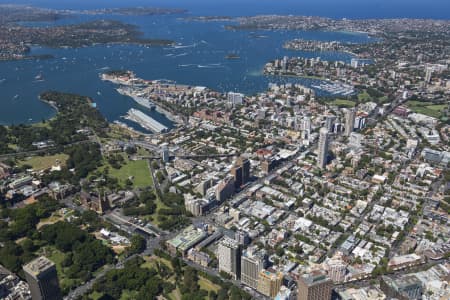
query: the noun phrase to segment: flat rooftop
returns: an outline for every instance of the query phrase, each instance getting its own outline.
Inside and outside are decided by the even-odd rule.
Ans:
[[[23,267],[24,271],[32,275],[37,276],[43,272],[55,266],[55,264],[44,256],[40,256],[42,257],[39,257],[27,264]]]
[[[187,250],[207,237],[207,234],[204,232],[196,229],[191,225],[185,229],[178,235],[174,238],[166,242],[168,243],[177,249],[181,250],[182,251],[187,251]]]

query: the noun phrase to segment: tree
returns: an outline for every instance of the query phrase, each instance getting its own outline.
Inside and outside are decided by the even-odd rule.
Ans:
[[[132,236],[130,240],[131,244],[127,249],[128,256],[129,255],[140,253],[145,250],[146,246],[146,241],[141,235],[137,234],[136,234]]]
[[[199,289],[198,280],[198,276],[197,271],[193,268],[188,266],[184,272],[183,285],[182,289],[182,293],[194,293],[198,291]]]

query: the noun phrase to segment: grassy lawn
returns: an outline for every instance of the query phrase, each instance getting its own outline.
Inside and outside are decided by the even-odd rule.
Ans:
[[[151,221],[149,217],[145,217],[143,218],[147,220],[152,222],[151,223],[159,227],[160,223],[157,217],[158,217],[158,213],[159,209],[164,208],[168,208],[161,200],[158,196],[157,199],[155,201],[156,207],[155,211],[152,215],[148,216],[151,217]]]
[[[366,101],[371,100],[371,96],[366,92],[368,91],[364,91],[364,92],[358,94],[358,99],[361,101]]]
[[[126,160],[126,163],[119,169],[115,169],[111,167],[109,174],[113,177],[118,178],[120,185],[125,185],[125,181],[131,176],[134,176],[133,183],[134,188],[140,188],[152,185],[152,181],[147,163],[148,162],[144,160],[132,161]]]
[[[217,285],[213,283],[207,279],[200,276],[199,279],[199,284],[200,288],[208,292],[211,291],[213,291],[217,293],[220,289],[220,286]]]
[[[140,160],[134,161],[128,159],[125,153],[120,154],[124,157],[124,162],[122,166],[118,169],[113,168],[108,162],[106,158],[102,160],[102,166],[96,170],[102,172],[107,166],[109,170],[109,176],[116,178],[119,182],[120,185],[124,187],[126,181],[129,177],[133,177],[132,181],[134,188],[141,188],[145,187],[152,186],[152,180],[148,166],[147,161],[145,160]]]
[[[136,299],[138,293],[139,292],[135,291],[124,290],[121,295],[120,300],[131,300]]]
[[[209,294],[209,291],[213,291],[217,293],[220,289],[220,286],[217,285],[213,283],[207,279],[200,276],[199,277],[199,281],[198,281],[200,288],[201,289],[207,291]],[[177,288],[174,290],[169,294],[168,295],[169,299],[174,300],[180,300],[181,298],[181,294],[180,290]],[[205,300],[209,299],[205,296]]]
[[[388,99],[388,97],[387,96],[383,96],[379,98],[378,99],[380,103],[385,103]]]
[[[56,161],[58,161],[64,166],[68,158],[68,155],[64,154],[55,154],[57,155],[47,156],[39,156],[33,157],[23,160],[19,162],[19,166],[25,165],[31,165],[34,170],[37,171],[48,169],[50,168],[54,165],[56,165]]]
[[[156,268],[156,263],[159,262],[167,266],[169,269],[173,271],[172,265],[171,262],[166,259],[160,257],[154,256],[150,256],[152,257],[147,257],[143,258],[147,261],[145,263],[141,265],[142,268],[146,268],[150,269],[152,268]]]
[[[439,118],[442,116],[443,112],[447,107],[447,105],[443,104],[431,104],[427,102],[413,101],[407,101],[407,106],[413,111],[417,113],[419,113],[432,117]]]
[[[89,295],[89,299],[96,300],[100,299],[100,298],[105,294],[101,293],[95,291],[93,292]]]
[[[356,102],[350,100],[342,99],[336,99],[327,103],[331,104],[329,105],[335,105],[341,107],[354,107],[356,104]]]
[[[65,219],[58,213],[53,213],[50,217],[42,219],[41,220],[37,225],[37,229],[40,229],[42,226],[50,224],[53,224],[59,221]]]
[[[168,296],[170,300],[180,300],[181,298],[181,294],[178,288],[174,290],[173,290]]]

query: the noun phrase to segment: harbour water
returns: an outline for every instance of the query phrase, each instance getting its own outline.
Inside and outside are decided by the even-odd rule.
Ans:
[[[351,54],[332,52],[305,52],[291,51],[281,48],[285,41],[296,38],[330,41],[353,42],[370,42],[374,40],[363,34],[339,32],[301,31],[229,31],[224,28],[225,22],[194,22],[183,20],[186,15],[168,16],[83,16],[62,20],[52,23],[40,23],[39,26],[52,26],[101,18],[114,19],[137,25],[147,38],[172,39],[178,44],[173,47],[147,47],[132,45],[97,46],[75,49],[61,49],[33,48],[31,55],[52,54],[54,59],[30,61],[0,62],[0,124],[34,123],[52,117],[55,113],[51,107],[38,100],[38,95],[44,90],[54,90],[76,93],[92,97],[103,115],[110,121],[118,120],[131,108],[143,109],[129,97],[119,94],[112,83],[101,81],[99,73],[112,69],[125,69],[134,71],[138,77],[146,79],[170,79],[182,84],[206,86],[223,92],[236,91],[248,94],[253,94],[265,90],[269,82],[296,81],[306,85],[316,85],[321,83],[313,79],[277,78],[262,76],[262,68],[267,61],[287,55],[293,55],[311,58],[319,56],[324,60],[339,60],[350,62]],[[156,110],[146,110],[146,114],[169,128],[173,123]],[[184,7],[180,1],[168,1],[166,6]],[[231,60],[224,57],[231,52],[236,54],[241,58]],[[51,3],[48,1],[34,1],[36,5]],[[117,1],[113,1],[108,5],[119,6]],[[197,14],[203,13],[198,9]]]

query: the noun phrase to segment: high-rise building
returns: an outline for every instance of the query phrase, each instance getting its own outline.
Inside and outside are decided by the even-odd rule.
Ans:
[[[358,68],[359,64],[359,60],[357,59],[351,59],[351,67],[356,68]]]
[[[243,183],[243,168],[240,166],[234,165],[231,170],[231,175],[233,176],[235,184],[235,188],[237,189],[241,187]]]
[[[433,70],[432,68],[428,67],[426,68],[425,81],[426,83],[430,83],[431,81]]]
[[[269,296],[267,297],[275,298],[278,293],[280,290],[282,284],[283,278],[283,274],[280,272],[271,272],[267,270],[261,270],[259,274],[258,285],[258,286],[257,290],[264,295]]]
[[[327,117],[326,115],[326,121],[325,126],[329,132],[333,132],[334,128],[335,120],[336,122],[336,117],[332,115],[328,115]]]
[[[164,145],[162,148],[162,158],[163,162],[167,163],[168,161],[169,163],[170,158],[169,153],[169,149],[167,145]]]
[[[333,286],[331,279],[327,277],[323,271],[314,271],[310,273],[300,276],[298,283],[298,300],[330,300]]]
[[[352,132],[349,137],[349,141],[348,143],[350,147],[355,148],[359,148],[361,147],[364,136],[361,134],[354,132]]]
[[[328,274],[330,278],[333,282],[343,282],[345,278],[347,267],[343,262],[333,262],[328,265],[329,270]]]
[[[321,128],[319,134],[318,152],[317,161],[317,166],[322,169],[326,167],[328,154],[329,135],[328,130],[325,128]]]
[[[257,289],[258,287],[259,273],[265,268],[267,264],[267,256],[264,251],[260,251],[256,252],[249,248],[242,254],[241,261],[241,282],[250,287]]]
[[[382,276],[380,283],[380,287],[381,289],[389,299],[393,298],[401,300],[417,300],[422,299],[423,290],[421,281],[414,275],[405,275],[395,279],[393,279],[387,276]]]
[[[249,182],[250,178],[250,163],[249,159],[245,158],[241,156],[237,160],[237,164],[242,167],[242,178],[243,184],[245,184]]]
[[[219,272],[223,271],[227,273],[232,276],[235,280],[240,278],[241,272],[241,247],[238,242],[232,239],[226,237],[219,243],[218,250],[218,256]]]
[[[309,117],[305,117],[301,120],[299,128],[301,132],[301,139],[302,139],[304,144],[309,145],[311,133],[311,118]]]
[[[54,263],[45,257],[41,256],[27,264],[23,268],[27,282],[28,282],[32,297],[33,300],[58,300],[62,299],[62,297],[59,285],[56,268]]]
[[[228,100],[228,105],[232,107],[234,107],[238,105],[242,105],[243,103],[243,101],[244,95],[240,93],[230,92],[229,92],[227,96]]]
[[[241,157],[239,157],[236,161],[235,165],[231,168],[231,173],[234,179],[236,189],[237,189],[249,182],[250,178],[250,162],[247,158]]]
[[[215,183],[215,179],[211,178],[207,178],[199,183],[195,188],[194,190],[199,193],[203,196],[205,196],[209,188],[210,189]]]
[[[346,109],[345,112],[345,130],[344,134],[347,136],[349,136],[354,129],[355,115],[355,110],[353,109]]]
[[[250,238],[249,233],[243,230],[239,230],[235,232],[235,240],[241,245],[245,246],[249,244],[250,244]]]
[[[219,182],[219,183],[216,188],[216,200],[220,203],[221,203],[231,197],[235,191],[235,185],[234,180],[232,177],[228,177]]]

